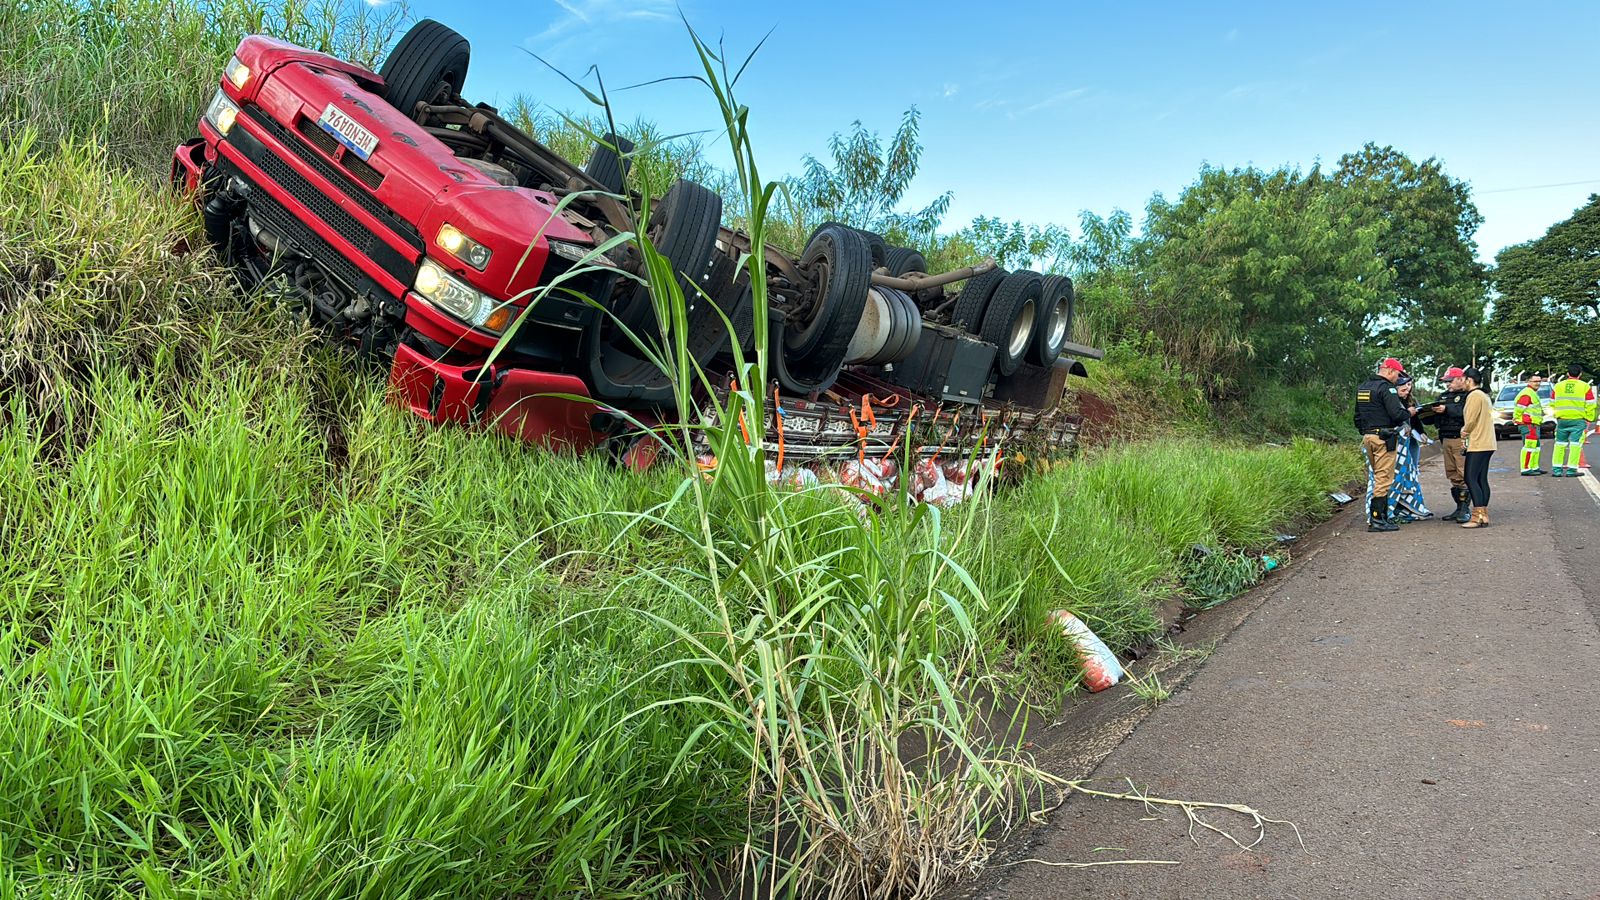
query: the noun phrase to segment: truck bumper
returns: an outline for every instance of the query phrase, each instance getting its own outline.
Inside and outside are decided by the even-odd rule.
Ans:
[[[205,138],[195,137],[179,145],[175,149],[169,175],[170,184],[182,194],[191,195],[196,194],[201,186],[203,170],[207,163],[209,153]]]
[[[524,441],[581,452],[594,448],[611,436],[609,432],[595,429],[594,422],[613,418],[606,409],[592,401],[582,380],[573,376],[519,368],[477,365],[455,366],[433,360],[410,346],[398,346],[388,381],[392,400],[432,424],[453,423],[468,427],[492,429]]]

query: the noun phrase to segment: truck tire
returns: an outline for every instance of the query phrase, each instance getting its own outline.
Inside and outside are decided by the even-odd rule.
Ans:
[[[1064,343],[1070,338],[1074,311],[1075,293],[1073,282],[1068,276],[1052,275],[1043,278],[1041,298],[1038,306],[1034,337],[1029,353],[1029,361],[1036,365],[1050,367],[1059,357]]]
[[[696,316],[714,315],[699,292],[706,287],[712,262],[717,254],[716,243],[721,220],[722,201],[719,195],[696,183],[679,179],[652,208],[646,233],[657,252],[670,261],[690,311],[690,329],[695,330]],[[648,285],[638,285],[617,309],[617,318],[637,336],[656,335],[660,332],[654,317],[654,307]]]
[[[626,156],[634,151],[635,145],[628,139],[608,132],[596,145],[585,167],[585,173],[612,194],[623,194],[631,162]]]
[[[857,233],[865,239],[869,248],[872,265],[874,269],[885,266],[885,259],[890,247],[882,236],[875,233],[843,224],[838,222],[828,221],[817,227],[807,238],[807,244],[809,248],[811,240],[824,229],[832,227],[843,228]]]
[[[386,84],[386,101],[407,116],[411,116],[419,103],[433,99],[441,83],[448,84],[452,93],[459,95],[462,91],[470,60],[470,44],[465,38],[445,25],[430,19],[424,19],[417,22],[400,40],[389,54],[379,72]]]
[[[800,327],[788,329],[785,335],[785,348],[793,358],[814,366],[831,367],[842,361],[850,341],[863,315],[872,271],[870,248],[866,239],[856,230],[834,223],[819,229],[809,242],[800,262],[801,270],[810,272],[815,281],[817,294],[810,319]]]
[[[1007,275],[1004,270],[996,268],[967,280],[958,297],[951,315],[951,327],[976,334],[980,329],[984,313],[991,298]]]
[[[911,248],[893,247],[885,254],[884,263],[890,276],[899,276],[912,272],[927,272],[927,264],[921,253]]]
[[[984,314],[980,337],[986,342],[996,344],[995,370],[1002,375],[1011,375],[1017,370],[1031,346],[1042,290],[1042,276],[1032,271],[1020,271],[1005,277],[991,299]]]
[[[885,238],[879,234],[861,229],[856,229],[867,241],[871,252],[872,264],[875,269],[887,265],[887,255],[891,249]]]

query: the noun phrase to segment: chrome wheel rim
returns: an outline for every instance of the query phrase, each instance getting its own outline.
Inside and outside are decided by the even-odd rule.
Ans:
[[[1057,301],[1050,314],[1048,326],[1048,348],[1054,349],[1062,345],[1065,340],[1068,321],[1068,305],[1064,297]]]
[[[1016,356],[1025,351],[1033,330],[1035,314],[1035,306],[1034,301],[1030,299],[1025,303],[1012,323],[1011,333],[1008,348],[1009,355]]]

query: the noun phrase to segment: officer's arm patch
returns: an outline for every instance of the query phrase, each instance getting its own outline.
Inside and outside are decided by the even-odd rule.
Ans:
[[[1363,402],[1369,402],[1371,399],[1371,395],[1369,391],[1358,391],[1357,396],[1358,401]]]

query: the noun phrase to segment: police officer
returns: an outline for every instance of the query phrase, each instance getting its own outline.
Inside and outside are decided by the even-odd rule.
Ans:
[[[1448,522],[1466,522],[1470,515],[1470,499],[1465,477],[1464,456],[1461,435],[1464,423],[1464,409],[1468,391],[1463,368],[1453,367],[1447,370],[1443,378],[1447,388],[1431,408],[1431,416],[1426,410],[1423,414],[1429,423],[1435,425],[1441,443],[1445,472],[1451,486],[1451,495],[1456,504],[1455,510],[1441,519]]]
[[[1398,428],[1410,419],[1411,413],[1399,397],[1396,383],[1404,371],[1402,364],[1395,358],[1386,358],[1381,362],[1373,376],[1357,388],[1354,407],[1354,423],[1362,438],[1362,448],[1368,464],[1370,491],[1368,532],[1390,532],[1400,530],[1388,517],[1388,495],[1393,484],[1397,458]]]

